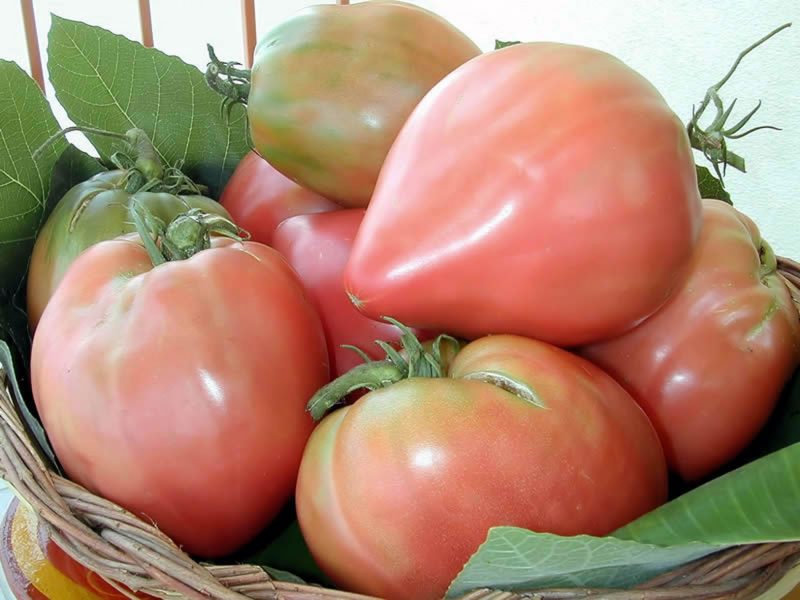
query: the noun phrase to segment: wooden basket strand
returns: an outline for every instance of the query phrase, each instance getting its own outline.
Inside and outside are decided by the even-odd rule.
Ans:
[[[5,375],[0,368],[0,477],[6,480],[23,503],[33,510],[49,537],[71,557],[127,595],[126,588],[160,598],[199,600],[376,600],[367,596],[309,585],[275,581],[261,568],[251,565],[209,565],[196,562],[153,525],[49,470],[41,459],[22,422],[6,385]],[[800,563],[800,543],[787,542],[736,546],[682,566],[629,590],[595,589],[551,589],[508,592],[481,588],[464,596],[460,600],[568,600],[584,598],[619,600],[667,600],[728,598],[738,600],[752,600],[773,586],[792,568]],[[779,268],[796,301],[800,304],[800,263],[779,257]],[[409,590],[409,598],[414,598],[414,590]]]

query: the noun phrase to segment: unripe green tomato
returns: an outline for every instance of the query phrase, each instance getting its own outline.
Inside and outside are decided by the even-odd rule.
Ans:
[[[70,189],[58,203],[37,236],[30,263],[27,286],[27,300],[28,316],[31,329],[35,328],[50,298],[67,270],[80,253],[93,244],[136,231],[130,210],[134,202],[140,203],[155,216],[167,222],[171,221],[174,217],[192,208],[199,208],[209,212],[229,217],[227,211],[213,199],[198,195],[175,195],[170,193],[141,191],[131,194],[124,189],[127,170],[113,170],[100,173]]]
[[[424,95],[451,71],[481,53],[477,45],[445,19],[417,6],[395,1],[375,1],[347,5],[324,5],[308,7],[273,29],[262,38],[255,50],[247,112],[254,146],[260,155],[286,176],[308,188],[346,207],[362,207],[368,204],[382,164],[402,125]]]

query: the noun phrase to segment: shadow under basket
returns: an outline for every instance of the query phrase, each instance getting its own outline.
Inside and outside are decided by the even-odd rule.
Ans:
[[[158,598],[185,598],[193,600],[267,600],[334,599],[365,600],[371,597],[310,585],[276,581],[257,565],[212,565],[198,563],[178,548],[172,540],[153,526],[111,502],[54,473],[45,466],[28,434],[6,385],[5,374],[0,371],[0,476],[11,485],[18,497],[33,510],[44,533],[70,557],[105,580],[125,597],[136,597],[127,590],[133,590]],[[662,600],[726,598],[744,600],[754,599],[771,589],[794,567],[800,565],[800,541],[735,546],[686,564],[631,589],[599,589],[571,588],[506,591],[481,589],[462,596],[460,600],[513,600],[525,598],[541,600],[565,600],[591,597],[619,600]],[[780,258],[781,271],[796,301],[800,303],[800,264]],[[409,590],[409,598],[414,598],[414,590]]]

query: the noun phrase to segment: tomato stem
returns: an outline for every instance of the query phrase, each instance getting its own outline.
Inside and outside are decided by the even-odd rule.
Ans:
[[[735,98],[726,110],[718,92],[734,73],[745,56],[753,50],[784,29],[790,27],[792,23],[787,23],[772,31],[739,53],[732,66],[722,79],[708,89],[704,98],[697,110],[693,108],[692,117],[686,128],[692,148],[700,150],[712,164],[719,180],[723,182],[723,175],[728,165],[742,172],[746,172],[745,159],[728,149],[726,140],[742,138],[756,131],[764,129],[781,130],[775,126],[763,125],[740,132],[761,106],[761,101],[734,125],[728,126],[727,121],[737,100]],[[714,105],[717,114],[706,129],[700,128],[699,121],[710,104]],[[723,165],[722,172],[718,166]]]
[[[156,241],[164,232],[166,227],[163,221],[154,215],[141,203],[134,201],[131,205],[131,214],[133,218],[136,229],[149,256],[155,268],[168,260],[158,247]]]
[[[179,166],[165,168],[157,150],[144,130],[137,128],[128,129],[124,134],[92,127],[76,125],[64,128],[49,137],[33,154],[34,160],[55,141],[69,133],[78,131],[89,134],[112,138],[122,141],[122,148],[111,155],[109,160],[119,169],[125,171],[124,190],[132,194],[141,191],[163,192],[175,194],[188,193],[201,194],[205,192],[204,187],[196,184],[180,171]]]
[[[205,249],[211,248],[211,233],[242,241],[250,235],[231,221],[219,215],[206,213],[199,209],[192,209],[185,213],[178,215],[169,223],[163,235],[162,244],[167,260],[184,260]]]
[[[209,59],[205,76],[206,81],[209,87],[224,97],[223,104],[223,110],[227,109],[228,115],[236,104],[246,105],[249,98],[251,73],[249,69],[238,68],[239,62],[223,62],[216,55],[212,46],[207,44]]]
[[[146,181],[159,181],[163,180],[164,174],[164,168],[162,163],[154,146],[145,132],[137,128],[128,130],[124,136],[132,148],[135,159],[135,165],[138,171],[145,177]]]
[[[361,350],[353,346],[345,346],[359,353],[366,362],[357,366],[317,391],[308,403],[307,408],[314,420],[319,420],[332,408],[343,400],[351,392],[361,389],[373,390],[391,385],[403,379],[415,377],[429,377],[433,378],[446,377],[446,364],[450,359],[443,354],[442,343],[452,343],[457,350],[460,346],[459,341],[449,335],[443,334],[436,337],[429,352],[409,328],[391,317],[383,317],[383,320],[395,325],[401,331],[400,350],[396,349],[386,342],[379,340],[375,342],[386,354],[386,359],[373,361]]]
[[[249,237],[248,233],[229,220],[219,215],[206,213],[199,209],[193,209],[177,216],[167,224],[149,211],[145,205],[134,201],[131,211],[137,231],[155,267],[169,261],[184,260],[211,246],[211,235],[215,234],[242,241]]]
[[[64,128],[51,135],[32,153],[32,158],[35,160],[54,142],[70,133],[75,132],[89,133],[102,136],[111,137],[122,140],[126,140],[126,135],[91,127],[81,126],[74,125]]]
[[[307,409],[315,421],[319,421],[331,408],[343,401],[346,396],[352,392],[361,389],[373,390],[388,386],[406,378],[406,373],[389,360],[371,361],[357,366],[318,390],[307,404]]]

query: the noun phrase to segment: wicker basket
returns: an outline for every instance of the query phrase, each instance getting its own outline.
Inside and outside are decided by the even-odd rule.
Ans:
[[[43,463],[21,420],[4,378],[0,387],[0,476],[8,482],[23,501],[32,508],[50,538],[70,556],[126,595],[125,587],[161,598],[185,598],[195,600],[232,600],[255,599],[267,600],[334,599],[364,600],[370,597],[309,585],[301,585],[273,580],[260,567],[249,565],[201,565],[179,549],[172,540],[155,528],[117,505],[93,494],[76,484],[50,471]],[[799,542],[758,544],[733,547],[682,566],[629,590],[589,589],[555,589],[508,592],[484,589],[463,596],[461,600],[512,600],[526,598],[546,600],[588,598],[677,600],[722,598],[753,599],[773,587],[793,567],[800,565],[800,546]],[[800,306],[800,264],[780,257],[778,267]],[[409,590],[409,598],[414,598],[414,590]]]

